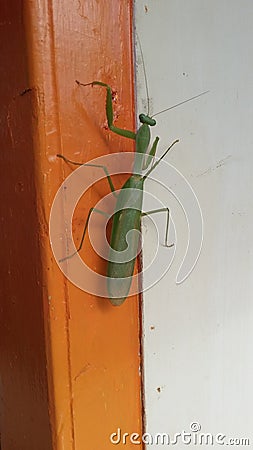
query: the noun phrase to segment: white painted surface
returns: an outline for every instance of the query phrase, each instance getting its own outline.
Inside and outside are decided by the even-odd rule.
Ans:
[[[170,205],[177,233],[176,257],[168,274],[144,295],[144,340],[147,431],[151,433],[166,432],[172,437],[175,432],[190,431],[190,422],[199,421],[203,432],[223,433],[227,438],[248,437],[253,445],[252,407],[253,401],[253,360],[252,353],[253,307],[253,248],[252,244],[253,214],[253,75],[253,41],[252,36],[253,0],[137,0],[136,5],[136,26],[142,45],[153,111],[158,111],[206,90],[210,90],[209,94],[157,117],[158,124],[154,133],[161,137],[159,155],[174,138],[180,138],[180,143],[167,158],[190,182],[200,202],[204,220],[204,238],[202,251],[196,267],[184,283],[176,286],[175,278],[187,245],[187,229],[185,217],[174,199],[165,200]],[[143,110],[145,90],[139,89],[139,111]],[[143,86],[143,74],[139,68],[138,84]],[[205,445],[187,445],[188,448],[201,448]],[[217,449],[222,446],[215,444],[211,447]],[[163,448],[155,445],[147,448]],[[184,448],[182,443],[176,447]]]

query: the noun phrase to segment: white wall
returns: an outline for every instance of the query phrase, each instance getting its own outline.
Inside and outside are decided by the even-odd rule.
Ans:
[[[180,143],[166,159],[188,179],[196,194],[202,209],[204,224],[203,248],[196,266],[184,283],[177,285],[175,279],[187,245],[187,227],[185,217],[175,199],[166,196],[164,202],[170,205],[177,234],[176,256],[167,275],[144,294],[144,329],[145,383],[147,430],[151,433],[166,432],[172,435],[183,430],[190,431],[190,423],[198,420],[203,432],[224,433],[229,437],[249,437],[253,443],[252,419],[253,387],[252,331],[253,327],[253,262],[252,241],[253,207],[253,105],[253,40],[252,36],[253,0],[137,0],[136,5],[136,28],[142,44],[153,113],[206,90],[211,91],[202,97],[157,117],[158,124],[153,134],[161,137],[159,155],[174,138],[180,138]],[[145,104],[145,94],[142,67],[138,66],[138,101],[140,112]],[[159,247],[167,259],[173,250]],[[145,243],[147,255],[152,241],[149,235],[149,244]],[[211,448],[221,448],[217,443]],[[151,190],[156,188],[150,182]],[[163,195],[154,190],[157,196]],[[195,445],[191,448],[203,448]]]

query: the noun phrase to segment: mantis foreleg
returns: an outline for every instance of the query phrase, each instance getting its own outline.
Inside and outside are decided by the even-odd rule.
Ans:
[[[81,86],[85,86],[92,85],[92,86],[97,85],[105,87],[107,92],[106,101],[106,113],[108,125],[109,129],[115,133],[124,137],[129,138],[135,140],[136,136],[136,134],[132,131],[115,127],[113,124],[113,113],[112,90],[110,86],[105,83],[104,83],[97,81],[92,81],[94,82],[84,84],[76,80],[76,83]]]

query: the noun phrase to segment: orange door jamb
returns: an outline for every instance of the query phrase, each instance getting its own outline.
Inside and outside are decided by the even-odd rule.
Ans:
[[[100,80],[111,85],[117,92],[115,106],[117,126],[134,129],[134,95],[132,45],[132,0],[61,0],[24,1],[2,0],[1,33],[5,44],[3,86],[4,124],[2,162],[3,171],[1,189],[5,198],[1,215],[4,219],[2,304],[3,320],[1,346],[2,450],[104,450],[116,448],[109,438],[110,434],[120,429],[122,433],[142,432],[139,302],[137,297],[129,299],[120,307],[114,307],[106,300],[89,295],[68,282],[60,270],[52,254],[48,233],[50,208],[59,186],[73,168],[55,156],[58,152],[71,159],[86,162],[102,154],[134,150],[133,145],[128,139],[114,135],[105,128],[105,90],[98,88],[80,88],[75,84],[76,79],[86,82]],[[80,237],[87,212],[109,188],[104,180],[97,189],[92,188],[74,218],[73,227],[76,238]],[[99,264],[88,242],[84,251],[92,266]],[[125,438],[127,443],[119,442],[117,448],[136,448],[136,444]],[[119,188],[123,181],[115,178]]]

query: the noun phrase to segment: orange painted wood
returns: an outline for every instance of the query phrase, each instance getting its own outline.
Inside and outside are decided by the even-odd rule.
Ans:
[[[101,154],[133,150],[133,145],[126,139],[112,134],[105,129],[105,93],[103,89],[81,88],[75,84],[75,79],[87,82],[97,79],[110,84],[117,92],[116,112],[118,126],[134,129],[133,102],[132,31],[132,0],[73,1],[61,0],[26,1],[23,8],[14,0],[4,0],[2,4],[1,30],[5,45],[4,54],[4,73],[1,81],[3,130],[1,160],[1,190],[3,194],[1,217],[3,228],[1,307],[3,323],[1,328],[2,416],[1,424],[2,450],[115,449],[108,436],[119,428],[124,432],[142,432],[139,325],[139,306],[137,297],[127,300],[122,307],[115,308],[106,300],[92,297],[69,283],[58,268],[51,251],[48,233],[49,215],[54,196],[62,181],[73,170],[55,155],[59,152],[74,160],[85,162]],[[79,239],[88,210],[103,195],[109,191],[107,184],[103,182],[98,189],[91,189],[75,216],[73,223],[75,238]],[[104,267],[87,242],[84,255],[103,272]],[[116,448],[137,448],[128,440],[128,445],[120,444]],[[119,187],[123,181],[115,179]]]
[[[0,289],[0,374],[1,450],[39,450],[52,449],[49,415],[44,325],[44,317],[47,313],[43,306],[43,298],[46,292],[42,275],[43,270],[41,258],[40,239],[41,233],[37,212],[38,198],[36,193],[35,162],[37,156],[34,151],[34,137],[33,128],[36,122],[33,112],[34,93],[21,94],[30,84],[28,77],[26,37],[23,13],[20,2],[13,0],[1,1],[0,14],[1,69],[0,96],[0,128],[1,138],[0,167],[1,189],[0,200],[1,246],[0,271],[1,276]]]

